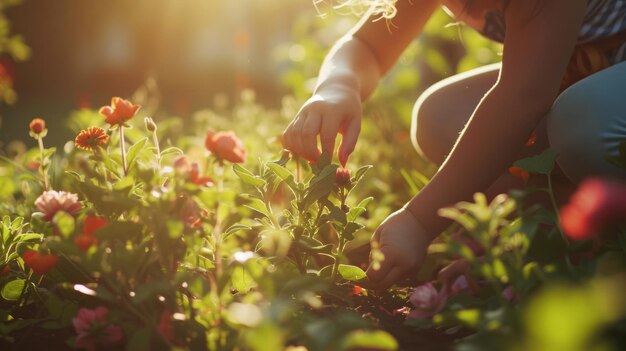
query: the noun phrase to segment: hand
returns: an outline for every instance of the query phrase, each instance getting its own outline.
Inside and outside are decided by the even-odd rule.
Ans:
[[[379,250],[383,253],[384,258],[380,265],[380,269],[375,271],[370,257],[370,265],[366,272],[370,280],[369,288],[374,289],[386,289],[399,280],[417,272],[419,268],[424,261],[431,238],[412,214],[403,208],[397,211],[386,218],[377,229],[373,235],[371,241],[377,243]]]
[[[338,151],[338,160],[344,167],[348,157],[354,149],[360,132],[361,124],[361,99],[358,91],[344,86],[335,85],[321,90],[307,100],[283,133],[283,146],[298,155],[312,162],[316,162],[320,154],[316,138],[319,134],[322,152],[333,155],[335,147],[335,141],[338,134],[342,134],[342,139]]]

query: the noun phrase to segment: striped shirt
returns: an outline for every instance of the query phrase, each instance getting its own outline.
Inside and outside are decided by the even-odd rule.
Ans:
[[[606,38],[626,30],[626,0],[588,0],[586,12],[576,44],[584,44]],[[485,36],[496,41],[503,42],[506,28],[501,0],[476,0],[468,13],[462,13],[465,6],[466,0],[442,0],[443,7],[448,13],[477,30]],[[626,42],[620,46],[607,53],[607,59],[611,65],[626,60]]]

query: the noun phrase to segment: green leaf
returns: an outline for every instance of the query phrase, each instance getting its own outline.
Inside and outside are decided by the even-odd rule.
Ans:
[[[514,165],[527,171],[531,173],[542,174],[546,175],[550,174],[554,167],[558,153],[555,150],[548,148],[542,154],[535,156],[527,158],[522,159],[515,162]]]
[[[284,167],[278,164],[274,163],[268,163],[266,166],[272,171],[281,179],[285,181],[290,178],[294,178],[293,174],[287,169]]]
[[[266,184],[265,180],[255,175],[245,168],[238,164],[233,164],[233,170],[238,177],[245,183],[251,185],[255,187],[261,187]]]
[[[341,210],[342,209],[337,206],[331,206],[330,211],[327,216],[329,219],[338,223],[344,225],[347,223],[347,218],[346,213]]]
[[[264,215],[269,218],[271,218],[272,214],[270,210],[262,200],[258,198],[251,196],[248,194],[243,194],[242,197],[243,197],[249,201],[249,203],[244,205],[244,206],[256,211]]]
[[[356,171],[352,181],[353,181],[354,184],[357,184],[363,177],[367,171],[373,167],[372,165],[366,165],[361,167]]]
[[[244,230],[249,230],[253,229],[249,226],[244,225],[240,224],[234,224],[224,231],[224,234],[229,234],[233,233],[237,231]]]
[[[128,150],[126,158],[127,160],[127,165],[128,169],[131,169],[137,156],[139,153],[143,148],[148,140],[148,138],[144,138],[132,145]]]
[[[67,213],[63,211],[59,211],[54,215],[53,222],[60,233],[62,237],[67,238],[72,235],[75,229],[75,221],[74,217]]]
[[[175,147],[169,147],[161,151],[161,157],[163,157],[170,154],[176,154],[181,155],[185,153],[179,148]]]
[[[324,168],[320,174],[312,179],[308,190],[303,202],[304,208],[308,208],[316,201],[329,195],[333,189],[335,182],[335,174],[338,167],[337,165],[329,165]]]
[[[175,239],[181,237],[182,234],[184,230],[184,224],[182,221],[176,220],[167,220],[166,225],[168,230],[168,234],[170,238]]]
[[[238,265],[232,269],[231,276],[231,283],[233,288],[240,292],[246,293],[251,289],[257,286],[257,284],[253,278],[247,270],[243,265]]]
[[[43,154],[44,158],[50,158],[56,151],[56,147],[53,147],[45,149],[44,150]]]
[[[366,273],[360,268],[356,266],[348,265],[344,264],[340,264],[338,268],[338,271],[342,278],[351,281],[358,281],[362,280],[366,278]]]
[[[3,286],[1,291],[1,295],[5,300],[10,301],[17,301],[20,297],[24,289],[25,284],[25,280],[21,279],[17,279],[9,282]]]
[[[381,330],[354,330],[347,335],[342,339],[340,350],[355,350],[360,349],[383,350],[388,351],[397,350],[399,346],[393,336],[386,332]]]

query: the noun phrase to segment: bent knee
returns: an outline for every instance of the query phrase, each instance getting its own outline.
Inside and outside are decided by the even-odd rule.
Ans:
[[[618,167],[607,160],[611,156],[616,156],[619,152],[619,144],[626,140],[626,106],[623,102],[607,100],[607,96],[582,84],[572,86],[561,94],[555,102],[548,116],[547,123],[547,130],[550,147],[558,153],[557,162],[565,174],[574,182],[578,183],[585,178],[593,176],[608,176],[626,179],[626,170]]]

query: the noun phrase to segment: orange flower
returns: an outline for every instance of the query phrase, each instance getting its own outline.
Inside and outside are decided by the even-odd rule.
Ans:
[[[29,127],[31,133],[38,135],[44,132],[45,128],[46,128],[45,124],[45,120],[44,120],[40,118],[35,118],[30,122]]]
[[[521,168],[516,166],[511,166],[508,170],[510,174],[523,180],[524,183],[527,183],[530,177],[530,176],[529,172]]]
[[[129,101],[118,97],[113,97],[110,106],[104,106],[100,108],[99,113],[106,117],[106,123],[112,125],[121,125],[135,116],[141,105],[136,105]]]
[[[209,131],[206,136],[205,143],[206,148],[220,160],[225,160],[234,163],[242,163],[246,162],[247,152],[242,142],[232,131],[226,132],[217,132]]]
[[[100,147],[104,145],[108,142],[109,137],[103,129],[98,127],[89,127],[78,134],[75,139],[75,143],[76,147],[85,150],[95,150]]]

